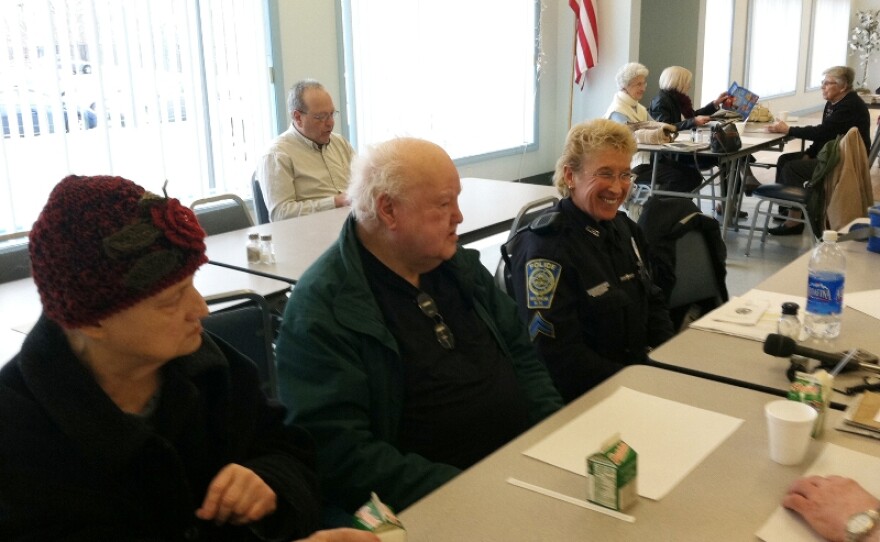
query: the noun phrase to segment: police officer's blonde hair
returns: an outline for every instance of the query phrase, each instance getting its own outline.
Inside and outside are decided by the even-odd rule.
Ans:
[[[587,156],[600,151],[612,149],[632,156],[637,151],[637,144],[630,130],[626,125],[607,119],[600,118],[583,122],[572,127],[567,136],[562,155],[557,161],[553,180],[555,185],[562,196],[567,198],[571,193],[565,182],[564,169],[566,165],[574,172],[580,171]]]

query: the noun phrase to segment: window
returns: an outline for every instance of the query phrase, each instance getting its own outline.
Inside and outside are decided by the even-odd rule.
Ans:
[[[749,14],[749,48],[747,58],[747,87],[764,99],[783,94],[796,92],[800,44],[801,14],[801,0],[751,0]]]
[[[733,0],[713,0],[706,3],[706,8],[702,78],[702,88],[700,96],[700,103],[705,103],[716,98],[720,92],[727,90],[730,85],[730,69],[733,26]]]
[[[0,54],[0,108],[3,136],[0,140],[0,234],[30,228],[53,186],[67,174],[108,174],[125,176],[157,193],[168,178],[168,194],[184,201],[218,192],[250,193],[249,181],[257,155],[272,136],[271,88],[268,79],[264,3],[251,0],[148,0],[117,2],[109,0],[48,0],[0,3],[0,37],[7,47],[6,54]]]
[[[428,139],[440,145],[455,159],[470,157],[527,146],[535,142],[535,111],[537,80],[537,6],[534,0],[346,0],[343,5],[345,49],[346,90],[352,142],[358,149],[393,137],[406,135]]]
[[[815,0],[814,6],[810,50],[810,62],[807,83],[807,89],[818,89],[823,77],[822,72],[829,67],[846,64],[846,57],[850,11],[850,0]]]

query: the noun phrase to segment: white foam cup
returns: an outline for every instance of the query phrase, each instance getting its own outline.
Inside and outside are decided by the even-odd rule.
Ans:
[[[789,112],[787,111],[779,111],[776,116],[777,121],[782,121],[784,122],[788,120]]]
[[[744,133],[745,126],[745,122],[735,122],[734,124],[740,136],[742,136]]]
[[[770,456],[773,461],[783,465],[795,465],[803,461],[811,440],[811,434],[817,415],[817,411],[806,403],[785,399],[770,401],[765,406],[765,412],[768,426],[769,448]]]

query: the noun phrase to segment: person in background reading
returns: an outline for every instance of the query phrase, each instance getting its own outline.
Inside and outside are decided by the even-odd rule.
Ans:
[[[782,502],[783,506],[796,512],[820,535],[829,541],[840,542],[880,542],[880,501],[852,479],[838,476],[808,476],[797,480],[791,485]]]
[[[68,177],[57,184],[30,232],[29,248],[33,275],[44,310],[17,354],[0,372],[0,540],[79,540],[222,541],[287,540],[309,534],[318,526],[319,502],[312,440],[302,429],[283,424],[284,409],[262,395],[256,366],[228,345],[204,333],[199,320],[207,314],[206,304],[193,285],[194,272],[206,261],[204,233],[191,210],[174,199],[153,194],[123,177]],[[312,541],[377,541],[370,533],[328,532],[316,534]]]
[[[339,509],[349,513],[368,499],[372,490],[395,510],[403,510],[562,406],[562,402],[517,316],[514,302],[497,287],[475,251],[460,248],[456,231],[463,218],[458,205],[461,183],[455,166],[443,148],[422,139],[402,138],[381,143],[355,161],[349,190],[353,212],[342,228],[338,243],[326,251],[301,277],[287,306],[277,344],[280,397],[291,413],[290,421],[306,428],[316,438],[319,476],[327,499],[325,521],[332,523]]]
[[[644,65],[634,62],[623,65],[616,74],[616,81],[619,89],[615,94],[604,117],[623,124],[639,123],[654,120],[649,116],[646,108],[639,102],[645,93],[649,71]],[[683,192],[689,192],[701,185],[702,177],[694,167],[689,167],[674,160],[662,159],[657,166],[656,185],[659,189]],[[644,151],[635,153],[631,165],[638,184],[651,184],[652,169],[651,153]]]
[[[575,126],[569,131],[562,155],[557,161],[554,181],[563,199],[520,231],[501,248],[509,269],[521,319],[526,323],[531,338],[564,400],[570,402],[627,365],[644,362],[649,349],[662,343],[674,334],[662,292],[653,282],[648,269],[648,248],[639,226],[618,210],[629,190],[632,176],[630,162],[637,144],[627,127],[606,119],[595,119]]]
[[[329,94],[319,82],[312,80],[302,80],[292,87],[288,94],[288,110],[292,123],[285,132],[278,136],[260,160],[256,173],[272,221],[328,210],[348,205],[346,190],[349,182],[351,162],[355,153],[349,142],[333,131],[338,113]]]
[[[680,66],[672,66],[664,69],[660,76],[659,81],[660,90],[650,103],[649,113],[655,120],[673,124],[682,132],[707,125],[711,120],[711,115],[719,110],[724,103],[730,98],[726,91],[719,94],[718,97],[701,108],[695,110],[689,93],[693,78],[692,71]],[[708,169],[719,164],[717,158],[701,156],[694,166],[700,169]],[[749,173],[745,189],[749,191],[758,185],[757,180]],[[723,196],[727,193],[727,173],[722,171],[721,176],[721,190]],[[724,209],[723,205],[717,204],[715,209],[717,214],[722,215]],[[741,219],[747,217],[747,213],[739,211],[737,217]]]
[[[769,126],[769,131],[809,140],[813,142],[804,152],[785,153],[778,157],[776,172],[776,182],[790,186],[803,187],[805,183],[811,180],[813,172],[818,165],[817,155],[827,142],[845,133],[852,127],[857,127],[867,150],[871,148],[870,133],[870,115],[866,104],[852,87],[855,75],[853,69],[845,66],[836,66],[824,70],[821,86],[822,96],[826,100],[821,124],[812,126],[790,126],[782,120]],[[804,223],[789,220],[781,225],[767,231],[774,235],[800,235],[804,229]],[[796,209],[787,210],[790,219],[801,218],[800,211]]]

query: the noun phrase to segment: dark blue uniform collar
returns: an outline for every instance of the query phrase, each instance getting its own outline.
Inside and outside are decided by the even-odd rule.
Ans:
[[[560,205],[560,209],[570,218],[576,229],[583,231],[597,238],[602,239],[610,237],[613,239],[619,235],[614,220],[610,221],[598,221],[588,214],[584,212],[576,206],[569,196],[561,200]]]

